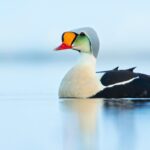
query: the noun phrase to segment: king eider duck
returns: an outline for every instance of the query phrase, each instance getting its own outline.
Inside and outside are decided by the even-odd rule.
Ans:
[[[82,28],[70,31],[64,32],[62,35],[62,44],[54,50],[60,50],[71,49],[80,52],[81,56],[79,61],[65,76],[62,81],[60,85],[59,92],[59,97],[62,98],[146,98],[150,97],[150,76],[140,73],[135,73],[134,70],[136,68],[132,68],[124,70],[119,70],[117,66],[115,69],[106,71],[98,72],[102,74],[100,80],[96,73],[96,59],[98,55],[99,49],[99,40],[96,32],[92,28],[86,27],[87,28]]]

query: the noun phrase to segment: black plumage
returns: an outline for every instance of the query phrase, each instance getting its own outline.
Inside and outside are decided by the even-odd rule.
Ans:
[[[109,71],[105,71],[105,73],[102,77],[101,79],[101,83],[105,86],[106,86],[120,82],[126,81],[136,77],[139,75],[135,73],[133,73],[133,69],[134,71],[135,67],[134,68],[130,68],[126,70],[118,70],[118,67],[114,69]]]
[[[100,82],[106,87],[91,98],[101,98],[99,97],[108,98],[145,98],[150,97],[150,76],[145,74],[137,73],[134,72],[135,67],[124,70],[118,70],[118,67],[116,67],[116,68],[112,70],[100,72],[105,74],[101,77]]]

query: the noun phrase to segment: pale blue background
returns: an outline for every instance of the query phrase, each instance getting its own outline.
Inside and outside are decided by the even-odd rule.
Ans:
[[[122,53],[133,54],[145,51],[149,52],[150,46],[150,18],[150,2],[147,0],[126,0],[122,1],[118,0],[107,0],[103,1],[97,0],[78,0],[74,1],[66,0],[61,1],[55,0],[56,1],[48,0],[28,0],[24,1],[16,0],[0,0],[0,51],[4,52],[8,52],[20,51],[25,50],[23,51],[37,50],[48,51],[54,47],[57,46],[60,41],[60,36],[62,32],[72,29],[85,26],[89,26],[94,27],[98,34],[101,40],[101,49],[103,53],[107,53],[112,55],[112,53]]]

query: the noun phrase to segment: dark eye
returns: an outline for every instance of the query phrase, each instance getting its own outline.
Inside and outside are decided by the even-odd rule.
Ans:
[[[81,36],[85,36],[85,33],[81,32],[80,35]]]

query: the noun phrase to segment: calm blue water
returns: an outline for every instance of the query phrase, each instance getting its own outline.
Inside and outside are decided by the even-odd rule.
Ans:
[[[25,63],[17,61],[19,62],[4,62],[0,64],[0,84],[1,82],[0,91],[0,149],[3,150],[75,150],[147,150],[150,146],[149,137],[150,139],[150,102],[133,102],[129,99],[117,100],[91,99],[58,99],[57,93],[60,82],[65,73],[74,63],[73,61],[69,62],[54,61],[42,62],[33,62]],[[116,66],[118,62],[112,62],[108,60],[103,60],[103,63],[99,62],[98,69],[105,70]],[[149,67],[146,61],[136,62],[140,65],[138,70],[146,73],[150,73]],[[127,62],[125,65],[120,65],[125,68],[134,66],[132,62]]]

